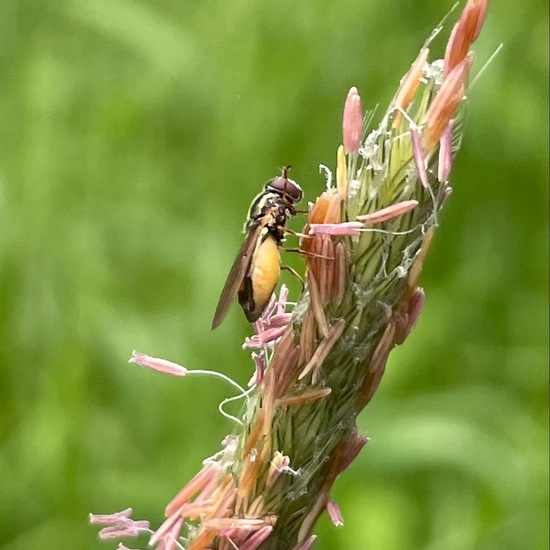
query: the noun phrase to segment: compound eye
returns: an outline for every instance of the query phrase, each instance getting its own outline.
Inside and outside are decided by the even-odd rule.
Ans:
[[[295,181],[283,176],[280,176],[268,181],[265,186],[265,189],[277,192],[278,194],[285,195],[295,203],[300,202],[304,193],[301,188]]]

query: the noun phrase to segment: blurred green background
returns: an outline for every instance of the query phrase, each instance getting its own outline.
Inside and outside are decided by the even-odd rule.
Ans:
[[[240,231],[249,202],[264,182],[288,162],[310,200],[324,188],[319,163],[334,166],[344,96],[351,85],[358,85],[365,108],[385,108],[419,48],[452,3],[387,1],[117,0],[1,0],[0,13],[0,549],[112,549],[116,543],[98,541],[96,528],[87,525],[87,512],[105,513],[132,506],[136,516],[160,524],[165,504],[198,469],[203,458],[214,453],[232,426],[217,414],[217,404],[231,389],[219,381],[201,378],[174,379],[126,363],[133,348],[190,366],[222,370],[245,384],[253,367],[239,345],[250,330],[237,306],[215,333],[208,329],[220,290],[241,239]],[[347,524],[336,530],[325,517],[319,523],[317,549],[366,548],[389,550],[543,549],[547,547],[548,352],[548,186],[548,5],[543,0],[509,1],[493,2],[483,33],[475,46],[478,69],[502,41],[504,49],[472,90],[463,148],[454,167],[452,195],[422,277],[428,301],[416,331],[394,352],[377,396],[358,421],[373,440],[334,488]],[[431,45],[434,56],[443,54],[443,37]],[[299,268],[299,257],[288,261]]]

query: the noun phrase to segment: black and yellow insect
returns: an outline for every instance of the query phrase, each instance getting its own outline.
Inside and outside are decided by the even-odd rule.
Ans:
[[[295,204],[301,201],[303,193],[301,187],[294,181],[288,178],[289,165],[283,169],[282,175],[270,180],[264,185],[264,189],[253,201],[250,207],[244,229],[245,237],[222,290],[212,323],[212,329],[216,328],[224,319],[235,293],[249,323],[258,320],[265,309],[279,279],[281,266],[279,249],[284,239],[286,221],[296,213]]]

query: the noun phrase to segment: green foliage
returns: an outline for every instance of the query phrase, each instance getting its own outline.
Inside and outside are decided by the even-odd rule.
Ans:
[[[125,364],[133,348],[180,362],[191,368],[216,368],[246,383],[252,365],[239,343],[250,330],[237,307],[214,334],[208,330],[218,294],[241,238],[240,230],[251,196],[284,164],[293,163],[293,176],[312,199],[325,185],[317,164],[333,165],[340,140],[340,114],[348,87],[357,84],[365,107],[385,106],[425,39],[448,8],[439,2],[305,2],[92,0],[2,0],[0,24],[0,549],[111,548],[117,545],[99,542],[85,515],[134,507],[136,516],[159,524],[164,506],[232,428],[216,414],[216,405],[231,389],[214,380],[171,378]],[[505,48],[472,90],[463,146],[450,181],[454,188],[420,282],[427,290],[427,304],[414,334],[394,352],[379,392],[358,422],[373,440],[338,483],[335,496],[347,522],[341,530],[321,521],[318,548],[488,550],[541,549],[547,547],[548,445],[547,310],[548,6],[540,0],[519,4],[504,0],[490,5],[488,20],[476,47],[478,69],[501,41]],[[288,261],[300,269],[299,257]]]

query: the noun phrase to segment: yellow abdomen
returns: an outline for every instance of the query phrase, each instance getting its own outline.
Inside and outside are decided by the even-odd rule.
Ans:
[[[252,262],[250,277],[252,285],[252,297],[255,303],[255,311],[262,312],[269,300],[278,282],[280,275],[280,256],[278,247],[273,237],[269,235],[260,245],[255,252]]]

